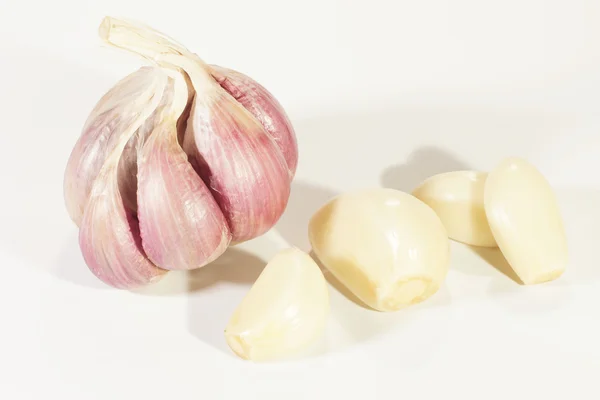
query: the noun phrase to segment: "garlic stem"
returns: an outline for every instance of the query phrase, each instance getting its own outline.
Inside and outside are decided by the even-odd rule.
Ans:
[[[173,39],[162,33],[148,26],[135,22],[105,16],[99,28],[99,35],[103,41],[114,47],[131,52],[160,66],[172,69],[180,68],[188,73],[195,88],[208,89],[217,85],[210,72],[210,68],[204,61]]]

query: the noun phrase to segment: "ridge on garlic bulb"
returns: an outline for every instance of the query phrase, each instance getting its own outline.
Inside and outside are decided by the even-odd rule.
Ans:
[[[274,96],[258,83],[242,73],[224,67],[208,64],[176,41],[150,27],[135,22],[106,17],[99,28],[99,35],[108,45],[137,55],[150,63],[120,81],[103,96],[91,112],[67,163],[64,180],[65,203],[70,216],[80,229],[80,246],[87,265],[98,278],[116,288],[131,288],[152,282],[169,270],[188,270],[202,267],[219,257],[229,245],[249,240],[264,234],[278,221],[286,207],[298,161],[297,141],[291,122]]]

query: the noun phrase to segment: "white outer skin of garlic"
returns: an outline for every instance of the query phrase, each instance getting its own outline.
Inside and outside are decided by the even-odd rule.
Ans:
[[[440,219],[431,208],[411,195],[397,190],[377,188],[350,192],[337,196],[321,207],[312,217],[309,223],[309,238],[314,252],[327,269],[354,294],[368,306],[378,311],[395,311],[428,298],[436,292],[446,277],[449,266],[450,249],[448,235]]]
[[[290,248],[280,252],[271,259],[233,314],[225,330],[226,343],[240,358],[261,362],[287,358],[297,355],[311,346],[324,332],[330,309],[328,286],[323,274],[319,267],[309,255],[295,248]]]
[[[504,160],[488,175],[485,186],[484,198],[486,214],[497,243],[505,258],[525,285],[542,283],[556,279],[562,275],[568,262],[568,254],[566,234],[558,204],[551,186],[539,171],[525,160],[510,157]]]
[[[412,193],[416,197],[428,205],[437,213],[445,227],[451,239],[469,245],[485,247],[498,247],[487,220],[484,204],[484,189],[487,173],[472,171],[455,171],[435,175],[423,181]]]

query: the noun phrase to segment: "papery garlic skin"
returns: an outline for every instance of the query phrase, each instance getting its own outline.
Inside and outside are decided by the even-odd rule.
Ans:
[[[285,111],[279,102],[267,89],[251,78],[237,71],[215,65],[210,65],[212,74],[223,89],[231,95],[258,120],[274,140],[285,158],[291,177],[295,175],[298,162],[298,149],[297,140],[294,129]]]
[[[166,271],[155,266],[147,257],[142,247],[138,223],[131,210],[127,210],[119,189],[118,176],[118,165],[126,144],[155,111],[163,98],[163,91],[167,83],[167,75],[160,75],[160,79],[152,86],[148,88],[153,94],[146,103],[138,106],[132,119],[126,118],[114,129],[117,143],[105,162],[93,184],[89,199],[85,207],[79,233],[79,242],[84,260],[94,275],[107,284],[116,288],[129,289],[145,285],[155,281],[164,275]]]
[[[512,157],[505,159],[489,173],[485,186],[484,200],[486,213],[492,231],[502,253],[515,272],[525,285],[542,283],[556,279],[563,274],[568,263],[568,253],[566,233],[558,203],[552,188],[549,183],[537,169],[524,159]]]
[[[143,67],[124,78],[111,88],[96,105],[88,117],[82,132],[71,153],[65,170],[64,181],[64,197],[67,210],[72,220],[79,226],[94,182],[108,155],[115,147],[118,137],[115,133],[118,129],[131,124],[136,117],[136,110],[142,107],[153,95],[152,90],[164,75],[159,68]],[[131,161],[135,162],[135,138],[124,149],[120,167],[121,174],[120,183],[121,189],[128,193],[123,193],[123,198],[129,209],[135,209],[135,192],[130,190],[135,184],[135,175],[127,174],[130,169]]]
[[[487,220],[484,204],[484,189],[487,173],[474,171],[453,171],[432,176],[422,182],[412,193],[417,198],[432,208],[442,221],[450,238],[456,241],[475,246],[488,247],[498,247]]]
[[[309,224],[309,239],[315,254],[328,270],[355,295],[367,305],[378,311],[395,311],[428,298],[437,291],[447,275],[450,252],[448,235],[440,219],[431,208],[411,195],[397,190],[379,188],[359,190],[345,193],[332,199],[320,208],[311,218]]]
[[[170,270],[188,270],[201,267],[213,261],[223,253],[230,243],[231,237],[226,220],[217,203],[204,183],[191,166],[185,153],[178,143],[177,126],[177,118],[187,103],[188,89],[182,75],[171,74],[176,84],[169,86],[172,100],[157,119],[156,126],[147,141],[139,147],[138,162],[138,214],[143,246],[148,257],[159,267]]]
[[[226,218],[231,232],[233,242],[241,242],[252,239],[263,234],[276,223],[286,208],[290,193],[289,171],[285,159],[274,141],[257,120],[231,96],[220,88],[194,99],[184,141],[184,149],[195,162],[197,171],[207,184]]]
[[[290,248],[280,252],[271,259],[247,294],[235,310],[225,330],[225,338],[230,348],[241,358],[254,361],[268,361],[286,358],[298,355],[312,345],[323,335],[330,311],[328,286],[321,270],[309,255],[295,248]]]

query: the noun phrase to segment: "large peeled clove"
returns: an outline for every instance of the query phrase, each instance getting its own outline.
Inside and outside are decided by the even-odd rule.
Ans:
[[[450,248],[447,233],[443,224],[435,212],[427,205],[409,194],[396,190],[379,188],[358,190],[342,194],[325,203],[311,218],[309,224],[309,239],[314,252],[327,269],[356,296],[373,309],[381,311],[394,311],[425,300],[437,292],[446,277],[449,267]]]
[[[199,268],[214,260],[225,251],[231,240],[231,236],[224,216],[209,190],[190,164],[185,153],[178,143],[177,126],[177,119],[187,103],[188,91],[183,76],[172,75],[177,83],[170,87],[174,101],[162,114],[147,142],[139,146],[138,163],[138,214],[144,250],[150,259],[160,267],[170,270]]]
[[[267,89],[251,78],[237,71],[219,66],[215,65],[210,65],[212,74],[219,84],[241,104],[262,124],[265,129],[273,138],[283,154],[289,169],[291,176],[294,176],[297,167],[298,159],[298,154],[297,141],[293,127],[288,117],[280,103],[277,100]]]
[[[138,225],[134,214],[126,208],[119,189],[118,178],[118,165],[126,144],[155,110],[161,99],[167,76],[161,75],[162,79],[150,88],[154,94],[147,103],[139,105],[132,118],[124,118],[123,121],[133,121],[128,124],[119,123],[115,129],[118,141],[114,149],[107,158],[92,186],[89,199],[85,207],[79,234],[79,240],[84,260],[92,272],[100,279],[111,286],[119,288],[131,288],[147,284],[162,276],[166,271],[158,268],[147,258],[142,248]]]
[[[67,210],[72,220],[79,226],[94,182],[107,157],[115,147],[119,136],[119,130],[124,126],[130,126],[137,117],[136,110],[144,106],[154,94],[153,91],[160,79],[164,79],[164,74],[159,68],[151,67],[143,67],[120,81],[103,96],[93,109],[84,126],[82,133],[72,151],[66,167],[64,178],[64,195]],[[127,191],[122,195],[129,208],[135,209],[135,191],[130,192],[134,185],[135,173],[131,173],[130,165],[135,163],[135,136],[124,149],[120,167],[120,183],[121,189]]]

